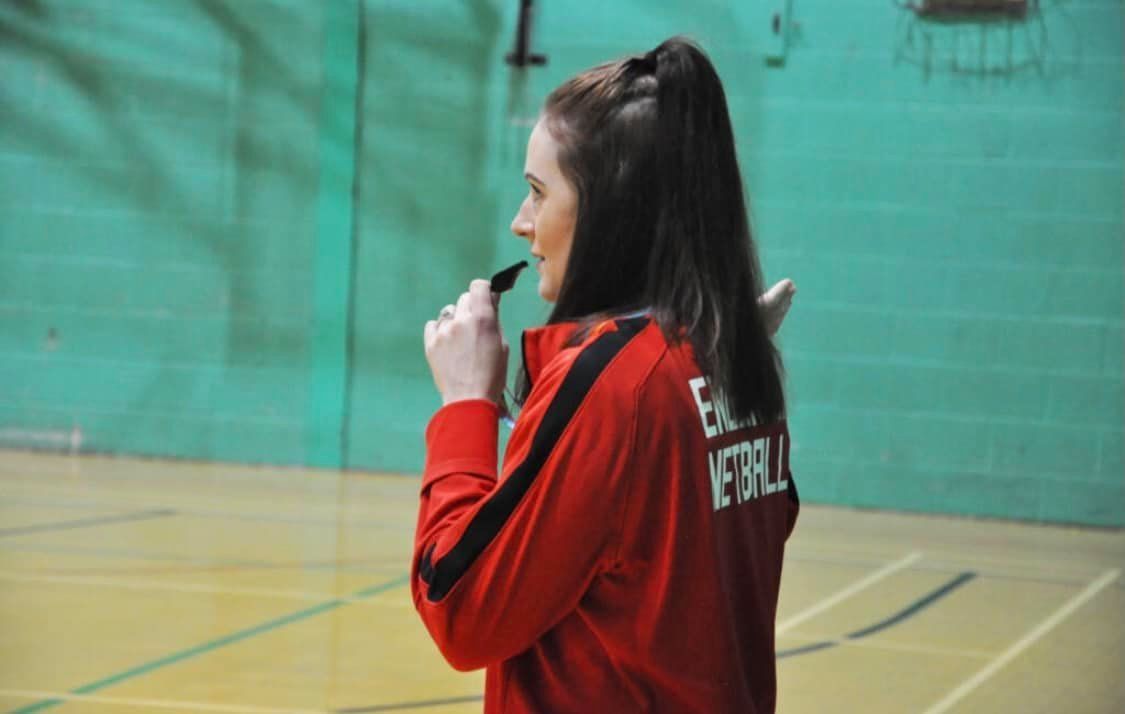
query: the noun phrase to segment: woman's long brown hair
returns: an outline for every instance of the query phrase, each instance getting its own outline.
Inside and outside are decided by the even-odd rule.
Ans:
[[[698,363],[714,391],[725,396],[733,418],[762,424],[785,415],[781,358],[768,333],[757,303],[762,284],[724,90],[711,61],[697,45],[679,37],[667,40],[647,54],[597,66],[572,78],[553,91],[545,103],[542,120],[560,145],[559,166],[577,190],[578,204],[575,234],[564,279],[548,323],[575,321],[582,323],[647,308],[670,341],[689,339]],[[530,387],[522,374],[518,397],[522,401]]]

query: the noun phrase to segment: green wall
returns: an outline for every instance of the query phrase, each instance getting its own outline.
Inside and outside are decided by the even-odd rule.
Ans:
[[[533,48],[550,56],[548,66],[516,73],[501,61],[512,44],[517,2],[86,1],[19,0],[0,4],[0,347],[0,445],[415,472],[421,465],[421,431],[437,402],[421,350],[421,325],[469,282],[526,255],[506,228],[522,194],[522,150],[539,102],[560,80],[587,66],[686,32],[708,47],[726,83],[767,278],[795,277],[800,295],[781,338],[788,366],[795,469],[806,501],[1107,525],[1125,525],[1125,406],[1123,206],[1125,7],[1120,0],[1047,0],[1025,22],[925,22],[883,0],[808,0],[674,4],[540,0]],[[546,315],[528,279],[504,300],[503,317],[510,340]],[[791,12],[787,39],[770,34],[773,11]]]
[[[149,2],[145,0],[89,2],[24,2],[0,3],[0,213],[0,442],[45,447],[80,443],[83,450],[286,463],[303,461],[317,192],[323,13],[310,3]]]

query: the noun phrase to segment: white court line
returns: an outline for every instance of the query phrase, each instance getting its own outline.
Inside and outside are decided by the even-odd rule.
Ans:
[[[41,582],[59,584],[71,584],[145,591],[158,590],[187,593],[198,593],[228,595],[241,595],[317,602],[338,599],[347,603],[364,604],[375,603],[376,598],[356,598],[329,593],[317,593],[313,592],[258,588],[223,587],[196,583],[158,582],[90,576],[57,576],[35,575],[0,571],[0,581],[29,582]]]
[[[0,689],[0,696],[38,700],[50,700],[54,699],[71,702],[83,702],[118,705],[150,709],[155,708],[184,710],[196,712],[222,712],[232,714],[325,714],[328,710],[274,708],[189,701],[111,697],[74,694],[70,693],[27,690],[14,690]]]
[[[1077,595],[1041,622],[1021,639],[1015,643],[994,660],[938,702],[926,710],[924,714],[939,714],[948,710],[1034,643],[1120,576],[1120,571],[1115,568],[1106,572]]]
[[[911,565],[922,557],[922,552],[912,552],[903,558],[888,565],[860,580],[822,601],[784,621],[776,627],[775,634],[779,635],[823,612],[881,580]]]

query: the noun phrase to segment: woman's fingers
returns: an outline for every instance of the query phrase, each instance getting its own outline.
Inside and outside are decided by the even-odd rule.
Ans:
[[[437,387],[445,403],[462,399],[485,398],[498,402],[502,399],[509,348],[500,330],[489,282],[475,279],[470,285],[468,291],[460,295],[455,304],[446,306],[435,319],[427,322],[424,331],[427,359]]]
[[[456,317],[465,318],[472,316],[474,313],[471,303],[471,294],[468,292],[464,292],[458,299],[456,306]]]
[[[761,298],[762,302],[768,305],[776,304],[782,300],[791,300],[796,291],[795,285],[791,279],[783,279],[771,287]]]
[[[789,309],[797,288],[791,279],[783,279],[774,285],[765,293],[758,298],[759,305],[763,312],[766,324],[767,331],[772,335],[776,333],[784,320]]]
[[[493,300],[493,295],[489,281],[478,279],[471,282],[469,289],[470,303],[473,314],[484,319],[494,319],[496,303]]]

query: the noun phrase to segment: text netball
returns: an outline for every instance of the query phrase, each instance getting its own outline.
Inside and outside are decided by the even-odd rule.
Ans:
[[[775,470],[771,479],[770,458],[771,439],[767,436],[749,441],[743,441],[734,445],[713,450],[709,454],[709,462],[713,501],[713,510],[719,510],[732,504],[732,490],[734,495],[734,502],[738,504],[787,489],[788,481],[779,477]]]
[[[767,435],[711,450],[708,455],[714,511],[787,489],[789,483],[781,477],[779,463],[784,447],[784,437],[781,433],[771,436]],[[729,418],[730,411],[722,398],[710,399],[703,394],[707,386],[704,378],[695,378],[689,383],[698,408],[705,435],[710,438],[751,425]],[[771,461],[771,445],[778,451]]]

